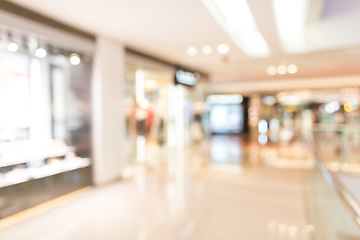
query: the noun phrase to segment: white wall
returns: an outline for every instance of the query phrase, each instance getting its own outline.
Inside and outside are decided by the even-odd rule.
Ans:
[[[92,103],[93,107],[92,114],[93,133],[92,138],[93,160],[93,180],[95,185],[102,185],[120,178],[124,160],[122,156],[122,143],[124,136],[124,118],[122,101],[123,95],[124,59],[125,53],[124,46],[116,42],[99,35],[97,38],[93,69],[92,96]]]

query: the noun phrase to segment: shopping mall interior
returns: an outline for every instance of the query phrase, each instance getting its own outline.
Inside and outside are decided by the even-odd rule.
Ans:
[[[360,240],[360,57],[360,0],[61,0],[1,0],[0,5],[0,240],[265,240]]]

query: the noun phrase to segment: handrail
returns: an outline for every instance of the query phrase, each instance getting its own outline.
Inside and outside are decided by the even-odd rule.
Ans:
[[[324,163],[319,156],[318,152],[315,147],[314,141],[304,140],[306,144],[313,152],[315,156],[316,164],[316,165],[328,183],[335,191],[337,193],[344,204],[346,208],[358,227],[360,228],[360,204],[357,200],[352,194],[341,182],[335,174],[328,170]]]

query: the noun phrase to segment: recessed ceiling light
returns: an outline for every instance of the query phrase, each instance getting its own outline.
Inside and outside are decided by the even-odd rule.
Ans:
[[[42,48],[38,48],[35,52],[35,56],[39,58],[43,58],[47,55],[47,51],[46,50]]]
[[[18,49],[18,44],[14,43],[15,42],[10,42],[7,47],[7,50],[11,52],[16,52]]]
[[[278,66],[277,70],[278,74],[281,74],[282,75],[286,73],[287,71],[287,70],[286,66],[282,65],[281,65],[279,66]]]
[[[187,54],[191,56],[195,56],[197,53],[197,49],[194,47],[189,47],[187,50]]]
[[[79,55],[75,53],[74,53],[70,55],[70,62],[72,65],[76,65],[80,64],[81,61]]]
[[[202,52],[206,55],[208,55],[212,53],[212,48],[209,46],[205,46],[202,48]]]
[[[290,64],[292,65],[289,65],[287,69],[290,74],[293,74],[297,72],[298,70],[297,66],[294,64]]]
[[[267,73],[270,75],[274,75],[278,72],[277,71],[276,67],[272,66],[271,66],[267,68]]]
[[[222,45],[219,45],[217,49],[220,54],[225,54],[229,51],[229,47],[225,44],[220,44]]]

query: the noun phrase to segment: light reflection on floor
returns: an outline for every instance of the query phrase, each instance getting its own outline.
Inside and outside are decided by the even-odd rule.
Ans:
[[[311,232],[306,230],[309,226],[305,219],[305,214],[301,190],[301,169],[283,169],[266,165],[260,150],[264,148],[256,144],[244,142],[238,137],[214,136],[210,141],[184,149],[172,149],[168,151],[167,164],[150,170],[144,166],[138,167],[133,178],[93,190],[90,194],[0,232],[0,239],[27,239],[30,235],[32,239],[51,240],[56,239],[77,240],[81,239],[94,240],[124,239],[129,240],[189,240],[278,239],[309,239]]]
[[[216,135],[211,138],[210,142],[211,160],[216,163],[239,163],[241,162],[242,152],[242,145],[241,138],[237,136]]]
[[[315,159],[310,149],[306,147],[299,141],[293,143],[277,144],[269,144],[260,146],[258,143],[242,141],[241,137],[237,136],[215,135],[210,140],[211,162],[211,169],[218,167],[225,170],[231,168],[231,166],[239,166],[239,164],[261,164],[267,166],[278,168],[292,169],[309,169],[315,167]]]

